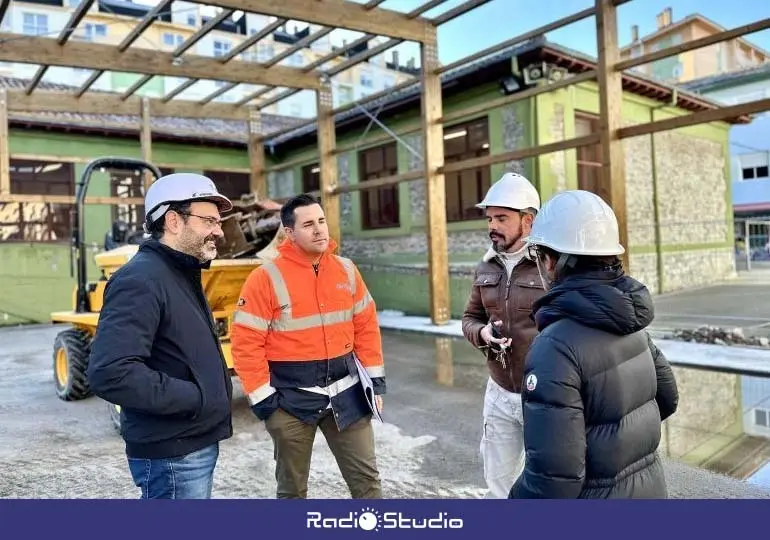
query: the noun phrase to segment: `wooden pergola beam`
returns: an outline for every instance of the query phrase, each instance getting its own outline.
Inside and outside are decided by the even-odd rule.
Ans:
[[[630,271],[627,220],[625,160],[622,142],[617,132],[622,126],[622,105],[623,101],[622,72],[615,69],[619,56],[617,20],[617,8],[614,0],[595,0],[597,48],[598,52],[597,68],[599,92],[600,126],[600,153],[602,168],[599,183],[598,193],[613,210],[618,221],[620,242],[625,249],[622,259],[625,270]]]
[[[0,32],[0,61],[111,71],[131,72],[146,75],[159,75],[173,77],[209,79],[250,84],[314,89],[320,85],[317,75],[294,68],[275,66],[267,69],[255,63],[239,61],[224,64],[213,58],[200,55],[187,55],[176,59],[172,53],[140,48],[130,48],[121,53],[117,46],[87,42],[69,42],[59,46],[57,39],[35,36],[26,36],[20,40],[18,34]]]
[[[644,135],[711,122],[723,121],[770,110],[770,98],[766,98],[755,101],[698,112],[652,122],[625,127],[618,130],[618,138],[622,139]]]
[[[380,8],[369,8],[365,5],[344,0],[205,0],[195,0],[199,3],[248,12],[274,16],[280,18],[298,20],[313,24],[357,31],[407,40],[421,42],[425,40],[433,26],[431,22],[424,19],[411,19],[397,11]]]
[[[65,112],[85,114],[113,114],[136,115],[140,113],[140,97],[132,96],[124,100],[120,94],[96,92],[80,98],[73,93],[67,93],[59,91],[37,91],[30,95],[26,95],[23,90],[8,90],[9,111],[43,112]],[[172,100],[164,103],[161,99],[149,99],[150,111],[153,116],[192,118],[219,118],[231,120],[244,120],[248,117],[246,109],[236,107],[231,104],[212,103],[203,105],[191,100]]]
[[[267,174],[265,164],[264,144],[259,137],[262,131],[261,113],[257,108],[249,107],[248,134],[248,148],[250,175],[250,191],[258,195],[258,199],[267,198]]]
[[[140,147],[142,158],[145,162],[152,162],[152,139],[151,116],[150,106],[148,98],[141,98],[140,131]],[[144,188],[145,194],[154,180],[152,174],[148,171],[144,171]]]
[[[10,193],[10,160],[9,137],[8,106],[8,98],[6,89],[0,89],[0,196],[6,195]]]
[[[336,144],[336,130],[334,117],[331,85],[327,82],[321,89],[316,91],[317,114],[318,120],[318,142],[321,200],[328,226],[329,235],[341,248],[341,222],[340,195],[334,191],[337,184],[337,159],[334,151]]]
[[[77,7],[72,13],[69,20],[61,31],[57,39],[58,44],[62,45],[69,39],[74,32],[76,28],[85,16],[95,0],[81,0]],[[31,94],[38,85],[47,71],[49,67],[44,65],[39,67],[36,73],[25,90],[26,94]],[[2,17],[0,14],[0,21]]]
[[[430,300],[430,314],[432,322],[437,325],[447,323],[450,318],[449,272],[446,210],[445,175],[439,170],[444,164],[444,148],[442,118],[442,88],[439,67],[438,50],[435,26],[429,40],[421,44],[421,72],[422,80],[421,113],[423,132],[424,173],[426,188],[426,221],[425,225],[428,247],[428,269]]]

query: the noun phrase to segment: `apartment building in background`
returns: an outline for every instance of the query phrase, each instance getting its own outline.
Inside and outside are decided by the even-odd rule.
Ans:
[[[380,54],[333,77],[333,93],[336,107],[391,87],[420,73],[410,58],[402,66],[396,55]],[[138,23],[153,7],[128,0],[96,0],[70,39],[118,45]],[[0,31],[56,37],[66,25],[80,0],[13,0],[0,26]],[[163,13],[131,46],[171,52],[217,15],[208,12],[199,4],[176,0],[168,12]],[[238,12],[224,19],[190,49],[186,53],[217,57],[225,56],[242,42],[274,21],[274,17]],[[321,27],[289,21],[286,26],[281,27],[239,55],[242,59],[255,62],[266,62]],[[311,117],[315,115],[315,94],[310,91],[303,91],[265,108],[263,112],[298,117]],[[302,67],[331,52],[333,47],[328,35],[281,61],[279,65]],[[95,90],[122,92],[128,91],[141,76],[129,73],[106,72],[90,87]],[[183,78],[155,76],[141,86],[135,93],[142,96],[162,97],[187,81]],[[43,80],[80,86],[92,75],[92,70],[56,67],[48,70]],[[203,99],[217,92],[228,83],[208,80],[197,82],[176,96],[180,99]],[[31,79],[37,71],[37,65],[0,62],[0,75]],[[218,102],[237,102],[259,90],[259,86],[240,84],[214,99]],[[377,45],[379,41],[374,39],[322,66],[328,69],[365,49]],[[281,90],[259,97],[263,101]]]
[[[742,38],[686,52],[634,68],[641,74],[655,78],[665,83],[675,84],[720,74],[743,70],[767,63],[770,53]],[[722,32],[725,28],[699,14],[692,14],[679,21],[674,22],[672,8],[667,8],[656,16],[656,29],[653,33],[640,37],[638,24],[632,27],[632,42],[619,50],[621,59],[635,58],[659,50]]]
[[[730,126],[730,153],[733,209],[736,218],[753,218],[770,219],[770,112],[757,113],[750,124]],[[761,65],[729,73],[710,76],[679,85],[686,90],[697,93],[726,105],[733,105],[770,98],[770,62]]]

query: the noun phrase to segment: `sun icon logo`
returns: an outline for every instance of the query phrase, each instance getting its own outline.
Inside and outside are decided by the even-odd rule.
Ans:
[[[358,526],[362,529],[368,531],[379,531],[379,522],[380,516],[378,511],[372,508],[367,507],[363,509],[361,514],[358,518]]]

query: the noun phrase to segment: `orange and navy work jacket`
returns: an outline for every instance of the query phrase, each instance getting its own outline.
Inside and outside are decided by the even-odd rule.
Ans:
[[[353,261],[333,254],[333,241],[315,266],[288,239],[279,246],[276,260],[256,268],[245,281],[233,320],[231,342],[234,368],[257,416],[264,420],[279,408],[306,422],[316,421],[331,408],[338,426],[342,429],[371,413],[360,379],[355,357],[359,360],[372,382],[374,394],[384,394],[386,389],[381,337],[375,304]]]

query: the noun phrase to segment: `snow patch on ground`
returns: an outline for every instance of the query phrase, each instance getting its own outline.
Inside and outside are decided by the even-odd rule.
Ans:
[[[770,376],[770,350],[741,347],[730,347],[711,344],[693,343],[667,339],[653,338],[654,342],[666,356],[672,364],[687,367],[696,367],[727,370],[762,376]],[[378,314],[380,326],[384,329],[419,332],[463,338],[461,320],[451,320],[446,325],[433,325],[429,317],[409,316],[400,311],[384,310]]]

